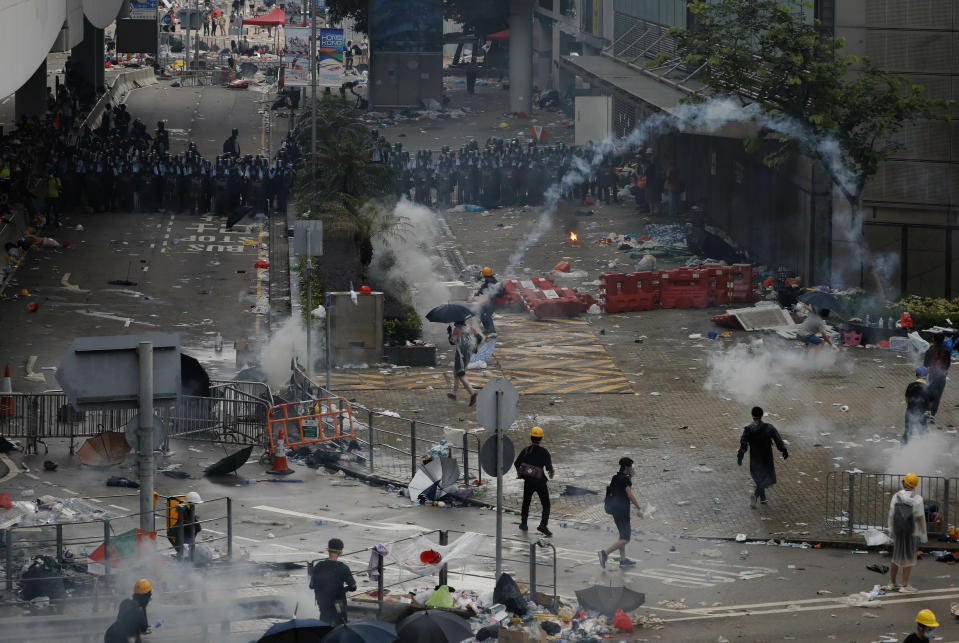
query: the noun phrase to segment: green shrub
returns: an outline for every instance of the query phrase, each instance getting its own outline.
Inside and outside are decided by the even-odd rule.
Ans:
[[[384,343],[391,345],[404,345],[408,341],[412,342],[422,337],[422,320],[412,305],[408,304],[404,306],[405,317],[399,318],[384,319]]]
[[[915,329],[919,330],[936,326],[955,326],[954,322],[959,323],[959,298],[952,299],[912,296],[908,296],[896,302],[882,302],[872,295],[861,293],[840,298],[845,307],[854,315],[863,319],[868,315],[875,321],[880,316],[898,321],[903,312],[908,312],[913,320]]]

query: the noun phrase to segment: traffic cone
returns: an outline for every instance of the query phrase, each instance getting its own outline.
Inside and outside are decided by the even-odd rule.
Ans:
[[[12,383],[9,364],[5,366],[5,373],[0,391],[3,396],[0,400],[0,415],[5,416],[11,416],[15,414],[14,407],[14,401],[12,396],[6,394],[12,393]]]
[[[285,446],[282,440],[280,440],[274,453],[272,469],[267,472],[267,473],[275,475],[288,475],[294,473],[294,471],[288,467],[287,459],[285,453]]]

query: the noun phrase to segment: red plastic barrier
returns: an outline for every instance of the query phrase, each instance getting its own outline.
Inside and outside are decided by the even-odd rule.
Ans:
[[[735,264],[727,268],[728,281],[731,282],[731,300],[734,302],[750,302],[754,301],[753,268],[752,264]]]
[[[671,271],[660,271],[661,304],[663,308],[703,308],[708,307],[710,298],[709,289],[709,284],[706,274],[700,269],[681,268]]]
[[[658,304],[661,299],[661,283],[659,273],[651,271],[643,271],[641,272],[633,273],[637,278],[637,289],[643,293],[647,293],[651,296],[654,303]]]
[[[636,293],[638,289],[637,281],[638,281],[637,273],[626,274],[620,273],[605,273],[600,276],[601,287],[606,293],[607,299],[621,295],[631,295]]]
[[[725,305],[731,302],[731,284],[728,277],[728,267],[717,264],[702,264],[700,267],[707,275],[710,305]]]
[[[572,289],[559,287],[555,288],[547,288],[536,290],[521,290],[521,298],[526,309],[538,318],[561,317],[572,317],[584,312],[583,302],[580,297],[579,293]]]

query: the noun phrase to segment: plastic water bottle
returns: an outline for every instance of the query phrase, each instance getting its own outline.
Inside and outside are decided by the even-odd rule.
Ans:
[[[878,322],[878,328],[880,329],[884,329],[885,327],[885,322],[884,318],[880,315]]]
[[[220,353],[223,349],[223,339],[221,333],[217,332],[215,339],[215,351]]]
[[[865,325],[868,327],[872,326],[871,317],[868,313],[865,318]]]

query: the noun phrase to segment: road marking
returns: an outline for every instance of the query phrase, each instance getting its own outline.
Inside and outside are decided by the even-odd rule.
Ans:
[[[112,504],[109,504],[108,506],[125,512],[130,511],[130,510],[124,507]]]
[[[327,516],[310,514],[279,508],[261,505],[252,508],[253,509],[313,520],[320,520],[327,522],[366,528],[371,528],[389,531],[397,530],[423,532],[428,530],[420,526],[404,524],[379,522],[374,522],[360,523]]]
[[[63,490],[64,491],[73,495],[79,495],[79,493],[67,488],[62,488]]]
[[[19,467],[8,457],[4,454],[0,453],[0,462],[2,462],[8,467],[8,473],[2,478],[0,478],[0,483],[5,482],[15,477],[19,472]]]
[[[819,611],[855,607],[839,601],[837,597],[822,599],[806,599],[747,605],[719,606],[712,608],[692,608],[685,610],[674,610],[679,613],[693,614],[690,616],[681,616],[663,619],[666,622],[674,622],[748,616],[784,614],[807,611]],[[959,598],[959,593],[943,594],[945,592],[957,592],[957,587],[931,590],[921,590],[914,595],[893,598],[879,599],[883,605],[900,604],[927,601],[931,599],[940,600]],[[673,611],[666,608],[661,608],[646,605],[646,608]]]

